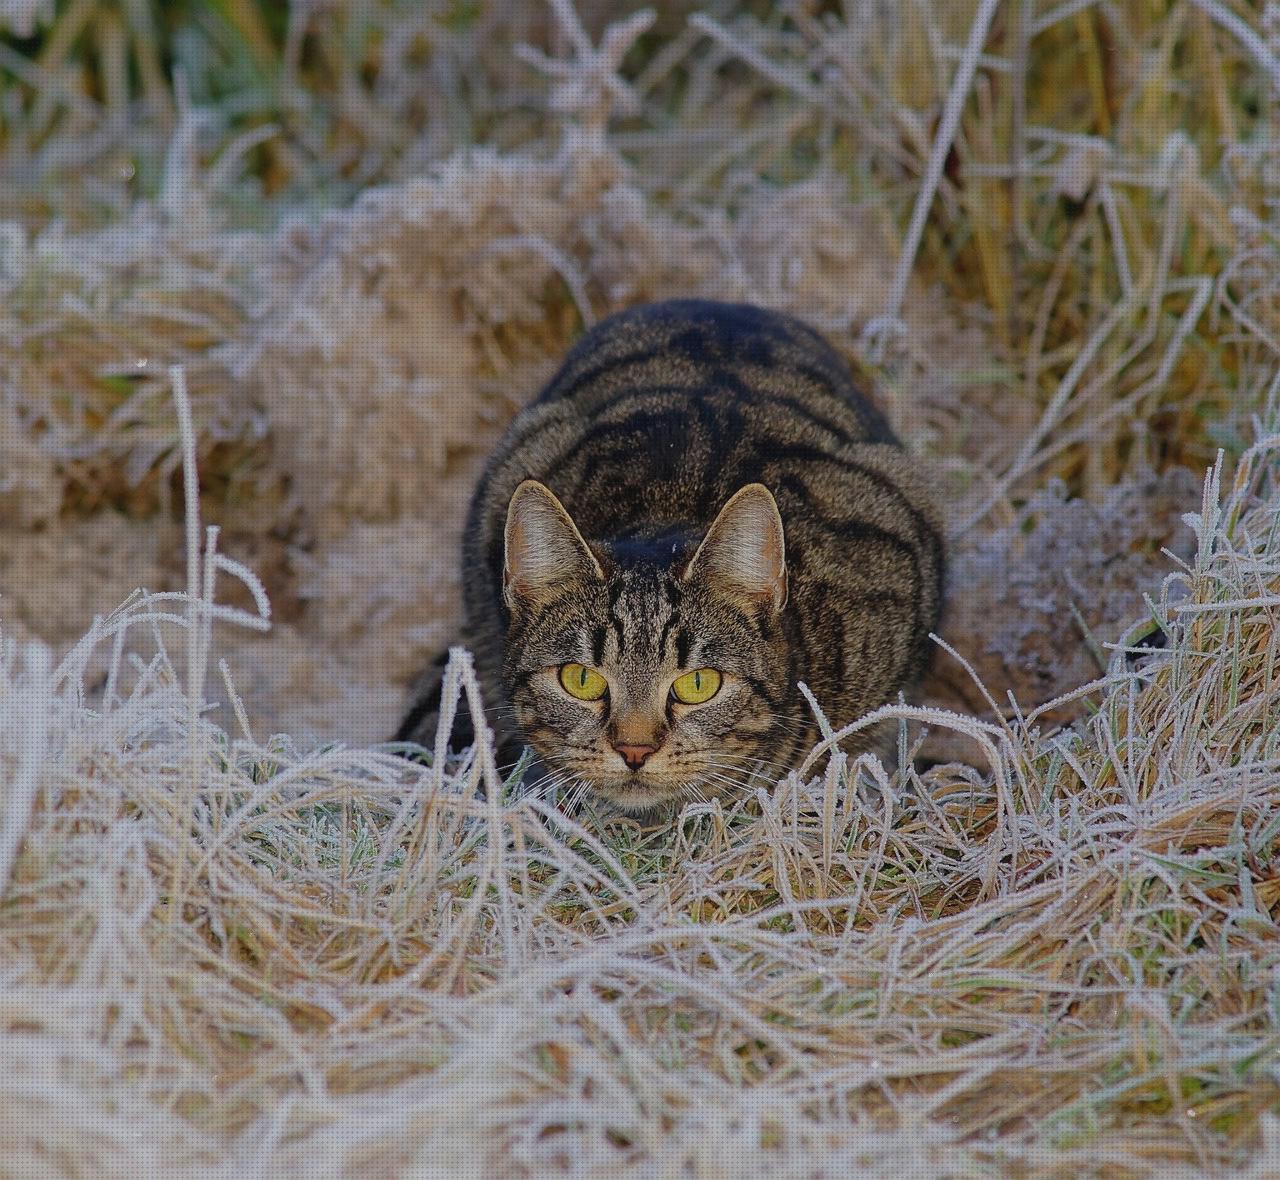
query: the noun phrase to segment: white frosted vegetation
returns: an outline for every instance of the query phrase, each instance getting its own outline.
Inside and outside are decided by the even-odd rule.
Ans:
[[[252,585],[259,612],[233,612],[213,601],[216,534],[189,555],[193,595],[142,596],[98,624],[56,667],[43,646],[6,644],[0,669],[0,748],[5,758],[0,850],[5,1157],[14,1164],[123,1174],[145,1157],[165,1173],[251,1165],[271,1174],[366,1175],[400,1169],[525,1173],[785,1171],[818,1158],[829,1171],[959,1173],[1013,1163],[1062,1174],[1102,1158],[1145,1175],[1163,1159],[1231,1160],[1196,1120],[1250,1117],[1279,1098],[1270,852],[1280,820],[1275,677],[1280,559],[1270,539],[1280,517],[1273,437],[1247,454],[1229,488],[1207,479],[1192,562],[1151,592],[1171,647],[1132,669],[1116,651],[1093,717],[1074,731],[1041,737],[1033,718],[998,727],[936,710],[890,706],[885,714],[956,729],[974,739],[975,763],[889,777],[873,758],[851,765],[822,746],[784,781],[730,807],[693,805],[666,831],[569,816],[499,780],[487,741],[424,766],[373,750],[296,749],[221,729],[202,710],[214,614],[257,625],[267,609],[249,571],[221,564]],[[469,656],[455,652],[444,699],[479,704]],[[109,680],[91,706],[84,676],[93,647],[109,648]],[[165,638],[193,652],[182,678],[165,655]],[[161,642],[152,660],[132,658],[146,631]]]

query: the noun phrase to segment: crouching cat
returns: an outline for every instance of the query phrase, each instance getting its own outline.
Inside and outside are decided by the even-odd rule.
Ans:
[[[520,413],[492,457],[471,504],[464,540],[465,640],[476,656],[486,707],[508,760],[527,742],[562,788],[593,791],[625,811],[722,794],[781,774],[820,738],[812,713],[796,685],[803,679],[835,725],[847,722],[911,689],[922,671],[940,608],[943,555],[940,520],[918,466],[903,452],[880,413],[854,386],[844,362],[817,334],[793,318],[749,306],[681,299],[637,308],[607,319],[581,337],[541,395]],[[427,676],[397,736],[432,744],[443,658]],[[866,749],[870,735],[845,747]]]

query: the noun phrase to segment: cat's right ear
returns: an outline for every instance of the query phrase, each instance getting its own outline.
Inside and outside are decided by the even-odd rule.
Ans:
[[[505,524],[504,599],[511,610],[546,599],[569,582],[604,578],[603,571],[558,497],[540,482],[530,479],[519,484],[510,501]]]

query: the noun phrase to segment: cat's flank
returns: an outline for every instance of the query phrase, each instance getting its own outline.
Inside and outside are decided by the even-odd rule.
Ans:
[[[543,393],[519,414],[493,456],[472,501],[462,549],[467,643],[474,650],[488,715],[509,755],[528,742],[562,788],[592,790],[626,811],[721,794],[777,777],[819,738],[815,720],[796,683],[804,680],[833,724],[843,724],[911,689],[921,672],[940,608],[941,528],[923,479],[874,406],[853,386],[846,365],[817,334],[793,318],[745,305],[683,300],[642,306],[606,320],[581,337]],[[439,692],[428,677],[398,736],[432,745]]]

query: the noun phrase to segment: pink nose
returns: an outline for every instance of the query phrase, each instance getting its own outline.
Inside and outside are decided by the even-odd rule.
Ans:
[[[636,770],[643,766],[649,757],[656,752],[658,747],[650,745],[617,744],[613,747],[622,757],[630,769]]]

